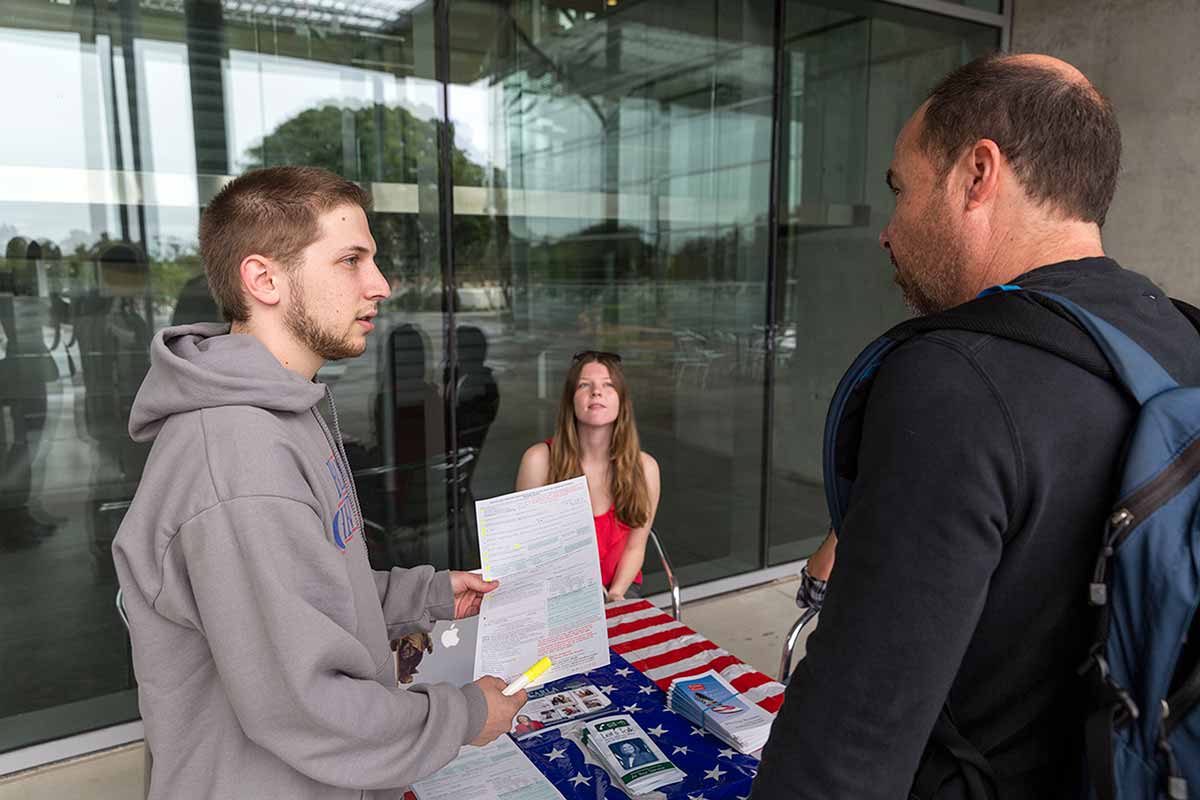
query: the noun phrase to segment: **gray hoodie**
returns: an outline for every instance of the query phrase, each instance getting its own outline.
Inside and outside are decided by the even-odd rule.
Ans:
[[[155,440],[142,480],[112,547],[129,619],[140,707],[153,760],[150,798],[399,798],[401,788],[439,769],[481,731],[488,709],[477,686],[425,685],[397,689],[390,640],[454,615],[449,575],[426,566],[375,573],[369,567],[358,503],[336,427],[331,431],[317,408],[327,389],[284,368],[258,340],[248,335],[229,335],[227,325],[201,324],[164,329],[153,340],[150,368],[132,410],[129,433],[137,441]]]

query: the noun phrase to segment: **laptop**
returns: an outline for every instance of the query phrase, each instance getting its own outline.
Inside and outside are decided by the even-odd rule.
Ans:
[[[401,682],[401,688],[418,683],[448,683],[459,686],[472,682],[473,677],[479,618],[475,616],[466,619],[450,621],[441,620],[436,623],[425,646],[432,647],[432,652],[422,651],[420,660],[414,666],[415,649],[411,647],[400,656],[401,671],[407,673],[411,670],[412,682]]]

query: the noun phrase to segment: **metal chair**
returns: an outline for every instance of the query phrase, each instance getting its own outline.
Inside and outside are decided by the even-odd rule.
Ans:
[[[128,631],[130,626],[127,614],[124,607],[123,596],[123,590],[118,587],[115,598],[115,603],[117,611],[127,631]]]
[[[681,590],[669,559],[662,545],[660,538],[654,528],[650,529],[649,539],[653,544],[660,558],[668,584],[672,606],[672,616],[677,621],[681,621]]]
[[[779,682],[787,684],[792,670],[792,662],[794,650],[800,635],[819,615],[819,608],[805,608],[803,612],[791,627],[786,637],[781,658],[779,677]]]
[[[148,740],[144,735],[143,741],[144,751],[144,797],[149,797],[150,787],[150,779],[153,760],[151,751]],[[130,632],[130,624],[124,604],[123,595],[123,590],[119,587],[115,596],[115,605],[118,613],[127,631]]]

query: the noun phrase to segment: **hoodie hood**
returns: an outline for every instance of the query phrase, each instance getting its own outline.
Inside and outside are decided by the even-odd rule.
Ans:
[[[301,413],[318,404],[326,394],[325,385],[307,380],[283,366],[259,340],[249,334],[231,334],[228,324],[200,323],[163,329],[155,335],[151,347],[151,366],[133,404],[129,424],[130,437],[139,442],[152,440],[170,416],[206,408],[247,405],[279,412]]]

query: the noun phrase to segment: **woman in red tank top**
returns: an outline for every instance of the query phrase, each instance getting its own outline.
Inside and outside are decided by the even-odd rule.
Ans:
[[[608,602],[640,594],[641,574],[649,532],[655,516],[660,492],[660,476],[657,461],[641,450],[632,405],[618,354],[587,351],[575,355],[565,382],[559,406],[554,437],[531,446],[522,457],[516,489],[524,490],[582,475],[586,476],[594,515],[602,578]]]

